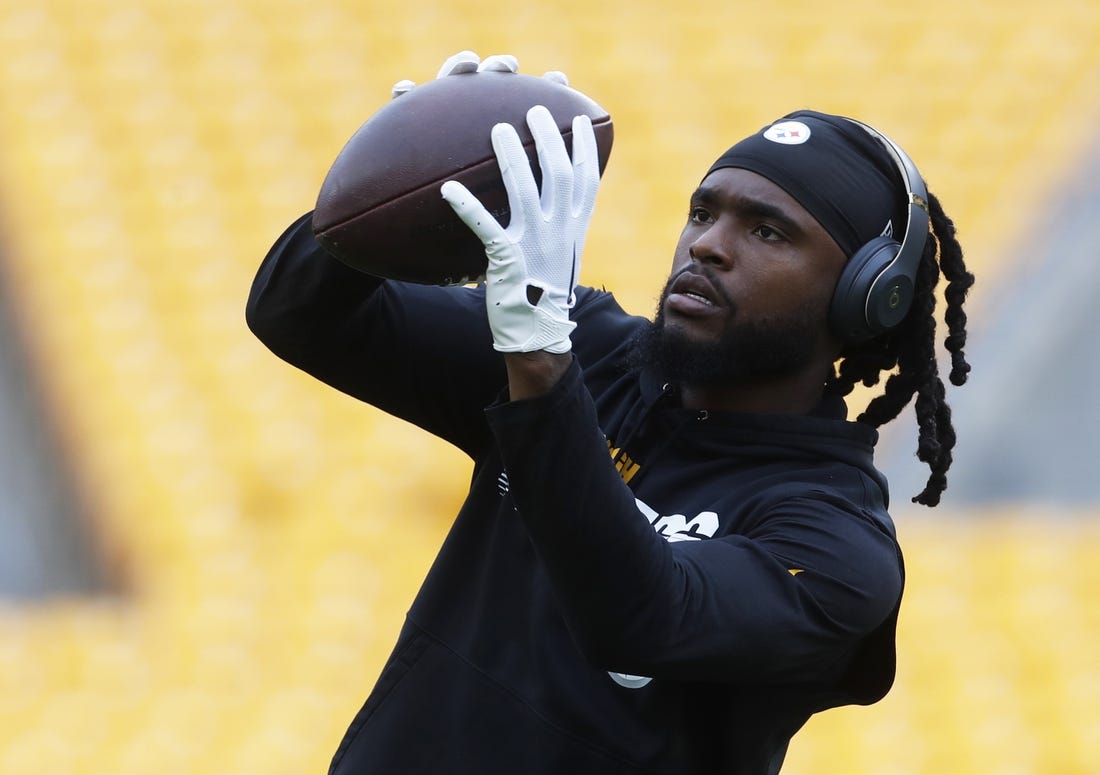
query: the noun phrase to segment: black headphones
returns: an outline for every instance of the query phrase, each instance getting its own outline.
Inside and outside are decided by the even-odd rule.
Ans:
[[[883,144],[897,164],[907,191],[908,218],[904,234],[900,243],[891,236],[876,237],[858,249],[849,259],[838,280],[830,306],[829,323],[832,331],[847,343],[856,343],[868,340],[893,328],[903,320],[913,301],[915,280],[928,236],[929,218],[926,187],[915,165],[903,150],[887,137],[870,126],[851,119],[846,119],[864,130]]]

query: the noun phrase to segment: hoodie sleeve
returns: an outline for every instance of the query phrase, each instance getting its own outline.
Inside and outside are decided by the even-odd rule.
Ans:
[[[901,595],[900,559],[894,540],[848,503],[810,492],[784,502],[762,520],[752,535],[729,535],[709,540],[668,543],[656,534],[612,464],[577,363],[545,397],[491,407],[487,413],[507,470],[513,499],[553,585],[573,637],[594,665],[617,672],[678,679],[749,683],[840,682],[851,668],[865,638],[891,622]]]
[[[485,312],[483,291],[472,288],[448,288],[384,281],[348,267],[327,253],[313,237],[311,213],[293,223],[269,250],[253,282],[246,309],[246,321],[255,335],[279,357],[335,388],[415,424],[473,454],[489,439],[483,411],[507,382],[502,358],[494,351]]]

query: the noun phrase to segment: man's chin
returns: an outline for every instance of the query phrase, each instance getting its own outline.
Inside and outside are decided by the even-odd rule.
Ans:
[[[713,345],[717,346],[721,340],[726,329],[716,317],[693,317],[666,313],[656,324],[657,328],[656,335],[666,341],[700,346]]]
[[[811,358],[814,328],[806,321],[796,320],[786,325],[753,325],[727,326],[716,332],[704,325],[690,325],[669,315],[659,315],[657,320],[640,333],[632,349],[631,362],[635,367],[654,368],[662,380],[683,384],[702,385],[752,383],[789,375],[805,367]]]
[[[663,316],[639,334],[632,347],[631,362],[634,367],[654,370],[663,381],[682,383],[706,382],[727,377],[729,373],[729,366],[721,337],[696,326],[684,326]]]

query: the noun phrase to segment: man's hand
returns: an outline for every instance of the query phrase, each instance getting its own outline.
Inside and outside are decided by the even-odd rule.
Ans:
[[[506,54],[489,56],[483,62],[475,52],[464,50],[450,57],[444,62],[437,74],[437,78],[466,73],[484,71],[518,72],[518,61],[515,56]],[[393,98],[400,97],[416,86],[415,81],[405,79],[395,83],[390,92]],[[561,71],[547,71],[542,77],[568,87],[568,77]]]
[[[542,177],[541,193],[515,127],[497,123],[490,136],[508,196],[510,219],[507,229],[500,225],[466,187],[454,180],[444,183],[440,192],[459,217],[484,243],[488,260],[486,275],[486,302],[495,349],[504,353],[535,352],[565,353],[571,349],[570,334],[575,325],[569,318],[586,234],[600,180],[596,139],[588,116],[576,116],[572,123],[573,153],[571,161],[564,140],[550,112],[543,106],[532,107],[526,117],[535,141]]]

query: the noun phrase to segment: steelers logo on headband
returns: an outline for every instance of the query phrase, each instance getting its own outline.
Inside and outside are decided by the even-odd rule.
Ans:
[[[782,121],[769,126],[763,133],[764,138],[783,145],[797,145],[807,142],[811,135],[811,128],[804,123],[797,121]]]
[[[817,220],[849,257],[864,244],[883,233],[883,224],[906,223],[906,188],[894,160],[884,146],[865,131],[843,117],[803,109],[785,116],[731,147],[712,165],[707,174],[722,168],[743,168],[767,178],[788,193]]]

